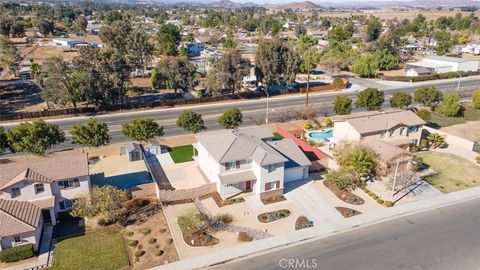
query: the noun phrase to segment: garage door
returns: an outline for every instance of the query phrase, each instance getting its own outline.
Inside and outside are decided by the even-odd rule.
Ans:
[[[284,175],[285,179],[284,182],[289,182],[293,181],[302,180],[303,178],[304,167],[296,167],[294,168],[286,169]]]

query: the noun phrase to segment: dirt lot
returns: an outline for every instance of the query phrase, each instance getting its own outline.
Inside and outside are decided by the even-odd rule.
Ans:
[[[472,141],[479,142],[480,142],[480,121],[470,121],[463,124],[459,124],[445,127],[441,128],[440,130]]]
[[[133,269],[147,269],[155,266],[162,265],[169,262],[173,262],[179,259],[175,245],[171,240],[171,235],[163,212],[159,212],[148,219],[148,221],[142,224],[131,225],[127,226],[126,230],[134,233],[129,239],[138,241],[138,246],[135,248],[129,247],[129,251],[132,256],[134,252],[141,245],[145,253],[139,260],[138,262],[134,262]],[[144,229],[150,229],[150,233],[146,235],[141,231]],[[148,241],[151,239],[157,240],[151,245]],[[159,256],[159,250],[163,250],[163,254]]]
[[[37,63],[42,64],[47,58],[55,56],[63,57],[64,59],[69,61],[73,59],[77,54],[77,52],[75,51],[66,51],[48,46],[49,47],[38,47],[30,52],[26,57],[33,60],[33,61]]]

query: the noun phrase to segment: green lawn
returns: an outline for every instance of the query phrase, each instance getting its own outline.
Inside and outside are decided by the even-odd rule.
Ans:
[[[274,132],[273,135],[273,140],[280,140],[284,138],[282,135],[276,132]]]
[[[193,146],[191,145],[183,145],[185,146],[172,147],[170,150],[170,154],[172,158],[175,163],[180,163],[184,162],[193,161]]]
[[[54,266],[50,269],[57,270],[112,270],[122,268],[128,266],[128,260],[124,244],[123,235],[120,233],[104,233],[90,232],[85,235],[74,237],[59,241],[56,245],[55,249]]]
[[[471,107],[466,107],[463,113],[463,116],[457,117],[447,117],[435,112],[432,113],[431,123],[440,127],[443,127],[452,125],[465,123],[467,121],[479,121],[480,119],[480,111],[479,109],[475,109]]]
[[[433,152],[423,152],[418,154],[418,156],[422,157],[424,162],[439,174],[425,178],[425,180],[443,193],[447,193],[456,191],[480,185],[480,167],[468,160],[453,154]]]

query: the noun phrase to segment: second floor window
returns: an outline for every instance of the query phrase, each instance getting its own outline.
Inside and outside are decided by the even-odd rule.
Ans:
[[[61,190],[62,189],[66,189],[78,187],[80,184],[78,179],[70,179],[72,180],[59,181],[58,184]]]
[[[409,128],[409,132],[417,132],[419,129],[419,127],[417,126],[413,126]]]
[[[271,164],[267,166],[268,173],[271,173],[276,172],[277,168],[281,166],[278,164]]]
[[[225,171],[234,170],[236,169],[240,169],[240,161],[236,161],[234,162],[228,162],[224,163],[224,167]]]
[[[11,197],[13,198],[21,196],[21,192],[19,187],[15,187],[11,189]]]
[[[41,183],[40,184],[36,184],[34,185],[35,191],[36,195],[37,194],[41,193],[45,191],[44,186],[45,185]]]

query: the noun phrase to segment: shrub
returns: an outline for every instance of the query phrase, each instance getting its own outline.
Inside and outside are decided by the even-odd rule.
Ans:
[[[157,250],[155,253],[156,256],[162,256],[164,254],[164,250]]]
[[[134,232],[132,231],[126,231],[125,234],[127,237],[130,237],[134,235]]]
[[[311,140],[307,142],[309,143],[308,144],[313,147],[314,146],[317,144],[313,141]]]
[[[144,92],[142,88],[135,86],[132,87],[127,90],[127,95],[131,97],[136,97],[142,95]]]
[[[151,233],[151,230],[149,228],[145,228],[141,230],[141,232],[143,235],[147,235]]]
[[[480,109],[480,90],[476,90],[473,94],[472,99],[472,106],[476,109]]]
[[[167,241],[168,244],[173,244],[173,242],[174,242],[172,238],[169,238]]]
[[[479,165],[480,164],[480,155],[476,157],[476,161]]]
[[[437,111],[443,115],[449,117],[453,117],[458,116],[462,108],[460,102],[460,96],[455,92],[451,92],[453,93],[448,93],[444,95],[442,103],[435,109]]]
[[[238,240],[242,242],[249,242],[253,240],[253,239],[250,235],[245,232],[240,232],[238,235]]]
[[[325,118],[324,121],[325,126],[327,127],[331,127],[333,125],[333,121],[329,118]]]
[[[160,233],[165,233],[167,230],[165,228],[161,228],[163,229],[160,229]]]
[[[136,247],[137,246],[139,242],[136,240],[130,240],[128,243],[129,246],[132,247]]]
[[[157,239],[155,238],[150,238],[148,241],[149,244],[153,244],[157,242]]]
[[[394,204],[392,201],[385,201],[384,200],[383,205],[387,207],[391,207],[395,205]]]
[[[332,82],[332,85],[341,85],[343,84],[343,80],[341,78],[337,77],[335,77]]]
[[[143,250],[143,245],[141,244],[137,246],[138,251],[139,250]]]
[[[3,262],[12,262],[26,259],[31,257],[34,255],[33,244],[29,243],[30,244],[26,244],[17,246],[1,251],[0,252],[0,261]]]
[[[135,257],[139,258],[140,257],[144,255],[145,253],[146,252],[142,250],[138,250],[136,251],[135,252]]]
[[[226,224],[230,224],[233,220],[233,216],[229,214],[226,213],[218,216],[219,220],[220,220],[224,223]]]
[[[424,120],[424,121],[428,123],[429,121],[430,123],[431,117],[431,112],[429,110],[425,109],[420,109],[416,111],[417,116],[418,116]]]
[[[377,203],[382,204],[384,204],[384,200],[379,198],[376,199]]]
[[[306,129],[309,130],[310,128],[311,130],[312,126],[309,122],[305,122],[303,126],[305,130]]]

